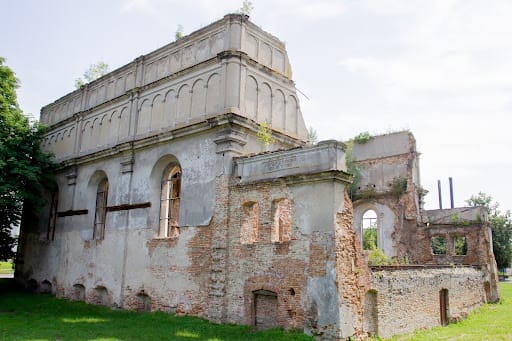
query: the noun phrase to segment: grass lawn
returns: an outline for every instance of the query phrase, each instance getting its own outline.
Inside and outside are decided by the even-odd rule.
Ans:
[[[313,340],[298,332],[285,332],[279,329],[257,332],[250,327],[231,325],[215,325],[199,318],[174,316],[166,313],[138,313],[118,310],[55,298],[48,295],[33,295],[18,291],[13,288],[14,281],[10,279],[0,279],[0,340],[46,340],[50,341],[83,340],[185,340],[191,341],[200,340],[218,341],[233,340]],[[395,337],[389,340],[512,340],[512,283],[501,283],[502,303],[486,305],[475,311],[465,320],[448,326]]]
[[[468,318],[457,323],[451,324],[446,327],[437,327],[433,329],[424,331],[420,331],[410,335],[400,336],[395,337],[389,340],[443,340],[450,341],[454,340],[473,341],[482,341],[487,340],[491,341],[498,340],[512,340],[512,283],[509,282],[505,283],[501,283],[501,303],[495,304],[487,304],[471,313]]]
[[[85,340],[175,340],[192,341],[207,340],[211,341],[236,340],[313,340],[300,332],[288,332],[278,329],[256,332],[251,327],[232,325],[215,325],[201,319],[192,317],[179,317],[164,313],[139,313],[109,309],[105,307],[90,305],[80,302],[73,302],[48,295],[33,295],[18,291],[13,288],[14,281],[10,279],[0,279],[0,340],[46,340],[50,341]]]
[[[14,270],[12,267],[12,263],[10,262],[0,262],[0,274],[11,274],[15,271]]]

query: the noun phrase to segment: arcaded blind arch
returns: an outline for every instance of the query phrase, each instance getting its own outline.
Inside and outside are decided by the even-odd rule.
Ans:
[[[98,240],[104,240],[107,206],[108,190],[109,186],[108,179],[104,178],[105,179],[101,180],[97,188],[96,199],[95,216],[93,236],[93,239]]]
[[[165,170],[162,177],[160,207],[160,228],[159,235],[163,238],[175,238],[179,236],[179,219],[180,203],[181,181],[181,175],[182,173],[180,165],[170,165]]]

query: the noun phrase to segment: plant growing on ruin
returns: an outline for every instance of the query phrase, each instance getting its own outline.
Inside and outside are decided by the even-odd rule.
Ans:
[[[316,144],[318,141],[318,135],[316,130],[311,126],[310,126],[308,130],[308,139],[310,144]]]
[[[401,195],[405,193],[407,188],[407,180],[405,177],[399,176],[393,179],[391,186],[391,190],[393,195],[398,199]]]
[[[348,187],[348,191],[351,199],[355,201],[355,195],[358,188],[360,184],[361,178],[362,177],[360,169],[355,163],[352,154],[354,143],[353,138],[345,143],[346,147],[345,152],[345,160],[346,164],[347,172],[352,175],[352,181]]]
[[[183,26],[180,24],[178,24],[175,34],[175,39],[176,41],[180,40],[183,36]]]
[[[109,65],[103,62],[104,61],[100,61],[98,62],[90,65],[88,69],[84,72],[83,76],[83,80],[81,77],[75,80],[75,87],[76,89],[80,89],[82,87],[87,83],[91,82],[101,77],[109,72]]]
[[[369,252],[368,257],[368,265],[373,266],[385,266],[394,265],[392,259],[383,253],[385,252],[379,248],[374,248]]]
[[[366,132],[362,132],[353,138],[354,142],[360,144],[365,144],[370,141],[373,137],[369,132],[365,131]]]
[[[244,0],[242,4],[242,6],[238,11],[239,14],[250,16],[251,13],[254,8],[252,1]]]
[[[258,133],[257,131],[257,136],[258,142],[264,146],[264,147],[268,147],[274,140],[272,136],[272,130],[266,121],[263,121],[259,126]]]

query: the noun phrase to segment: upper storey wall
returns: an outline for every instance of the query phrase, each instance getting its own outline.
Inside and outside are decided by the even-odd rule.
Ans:
[[[88,110],[125,94],[136,88],[146,86],[156,81],[177,73],[214,57],[222,51],[240,51],[245,53],[260,64],[291,80],[291,70],[284,44],[276,38],[262,30],[248,21],[247,17],[239,15],[227,15],[223,19],[209,25],[179,40],[141,57],[126,65],[102,77],[42,108],[40,120],[44,124],[52,125],[70,118],[76,113]]]
[[[257,122],[267,122],[273,129],[302,141],[307,140],[307,131],[301,114],[294,84],[290,77],[291,72],[284,44],[276,38],[249,22],[245,15],[227,15],[222,19],[177,41],[139,58],[43,108],[41,114],[41,121],[51,127],[42,144],[43,149],[53,152],[58,160],[62,160],[95,152],[111,147],[116,144],[146,137],[192,124],[226,112],[233,112]]]

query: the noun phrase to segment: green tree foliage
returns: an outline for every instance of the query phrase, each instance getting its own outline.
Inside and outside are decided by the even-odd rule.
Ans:
[[[274,138],[272,136],[272,130],[269,124],[265,121],[259,125],[259,128],[257,134],[257,138],[259,143],[266,148],[267,147],[272,143],[274,142]]]
[[[440,236],[436,236],[431,238],[431,246],[432,254],[437,255],[447,254],[446,253],[446,239]]]
[[[455,255],[466,255],[467,253],[467,242],[465,237],[455,237],[454,239]]]
[[[366,250],[373,250],[377,248],[377,229],[378,228],[374,227],[363,228],[363,249]]]
[[[104,61],[100,61],[95,64],[91,64],[88,69],[84,72],[83,76],[83,80],[81,77],[75,80],[75,85],[76,89],[80,89],[82,87],[87,83],[91,82],[101,77],[109,72],[109,65],[103,62]]]
[[[54,166],[50,159],[50,155],[41,151],[40,145],[45,129],[37,123],[31,124],[23,114],[17,102],[16,89],[19,83],[12,70],[4,64],[5,60],[0,56],[0,260],[10,259],[14,256],[12,249],[15,244],[15,240],[11,235],[12,228],[20,223],[22,208],[24,204],[28,207],[39,208],[45,203],[42,197],[43,188],[50,188],[54,182],[52,177]]]
[[[177,41],[183,37],[183,27],[180,23],[177,27],[175,34],[175,40]]]
[[[238,11],[239,14],[250,16],[251,13],[254,8],[252,1],[244,0],[242,4],[242,6]]]
[[[510,267],[512,255],[512,223],[511,214],[508,210],[503,214],[499,209],[499,203],[493,201],[492,197],[480,191],[477,196],[470,196],[472,197],[465,202],[471,206],[482,206],[486,207],[489,215],[489,224],[492,230],[493,248],[494,255],[499,269]]]
[[[314,144],[318,143],[318,135],[316,129],[310,126],[308,130],[308,135],[309,143]]]

